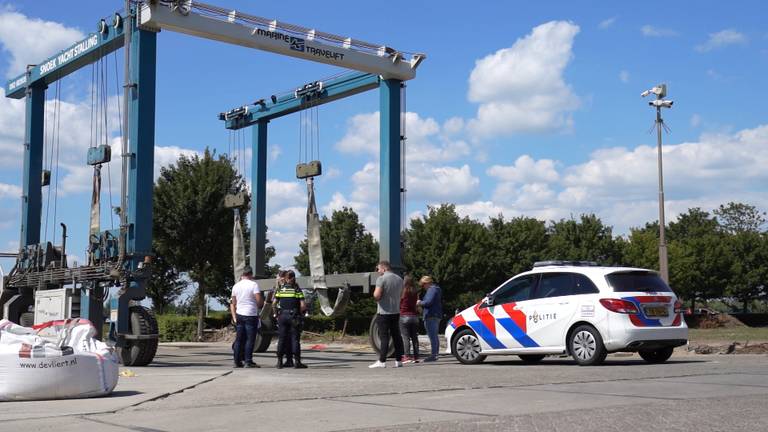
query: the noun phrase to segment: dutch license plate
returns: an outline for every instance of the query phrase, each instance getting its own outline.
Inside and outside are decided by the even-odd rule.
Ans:
[[[668,317],[668,308],[664,306],[649,306],[644,308],[644,311],[647,317]]]

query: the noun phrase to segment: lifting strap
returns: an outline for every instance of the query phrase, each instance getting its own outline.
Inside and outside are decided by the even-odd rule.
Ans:
[[[100,206],[101,180],[101,165],[95,165],[92,182],[92,193],[90,213],[90,221],[89,234],[98,236],[100,232]]]
[[[317,212],[315,199],[314,182],[312,176],[307,179],[308,198],[307,219],[307,237],[308,253],[312,286],[317,295],[323,314],[327,316],[336,316],[342,314],[349,301],[351,290],[349,287],[340,287],[334,306],[330,307],[330,301],[328,295],[328,287],[326,282],[321,242],[320,233],[320,220]]]
[[[234,282],[239,281],[241,276],[242,276],[245,265],[245,254],[243,233],[239,213],[239,209],[235,208],[233,212],[234,214],[233,239],[233,260]]]

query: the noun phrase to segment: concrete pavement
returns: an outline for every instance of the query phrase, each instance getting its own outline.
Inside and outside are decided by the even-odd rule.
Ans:
[[[230,347],[226,344],[162,345],[153,366],[129,369],[135,377],[122,377],[113,397],[79,400],[0,403],[0,431],[26,429],[46,431],[156,431],[297,430],[320,431],[359,429],[368,430],[593,430],[768,430],[768,355],[690,355],[680,351],[665,365],[648,365],[637,356],[611,355],[603,367],[579,367],[567,358],[548,358],[538,365],[524,365],[515,357],[490,357],[483,365],[465,366],[446,356],[436,363],[372,370],[366,366],[376,359],[371,352],[351,352],[338,345],[321,351],[306,351],[304,356],[309,370],[275,369],[273,353],[256,355],[262,369],[231,369]]]

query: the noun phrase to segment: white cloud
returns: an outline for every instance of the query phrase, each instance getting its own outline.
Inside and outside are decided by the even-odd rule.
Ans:
[[[619,78],[621,82],[626,83],[628,83],[630,79],[630,75],[628,71],[624,70],[622,70],[619,74]]]
[[[25,101],[21,100],[6,98],[4,86],[0,87],[0,166],[5,167],[18,167],[21,161],[24,138],[24,119]]]
[[[463,118],[459,117],[452,117],[446,121],[443,125],[443,132],[448,135],[453,135],[463,131],[465,126],[465,122]]]
[[[706,52],[732,45],[743,45],[747,43],[748,39],[744,34],[732,29],[728,29],[710,34],[708,40],[704,43],[695,47],[696,51],[701,52]]]
[[[37,64],[63,49],[83,39],[85,35],[77,29],[66,27],[59,23],[28,17],[9,8],[0,8],[0,42],[2,49],[10,54],[10,60],[6,75],[9,78],[24,74],[27,64]]]
[[[701,116],[697,113],[693,113],[690,119],[690,126],[694,128],[698,128],[701,124],[702,120]]]
[[[341,192],[336,192],[329,203],[323,207],[323,213],[330,218],[333,212],[345,208],[352,208],[358,215],[360,222],[364,225],[365,229],[373,235],[377,240],[379,235],[379,220],[378,203],[374,203],[361,201],[348,200]]]
[[[477,137],[504,135],[522,132],[541,132],[568,129],[572,126],[571,112],[579,106],[579,100],[563,78],[564,69],[573,56],[571,47],[580,27],[572,23],[561,21],[553,21],[535,27],[530,34],[517,40],[512,47],[502,49],[477,61],[469,79],[469,100],[480,104],[476,117],[469,122],[468,128]]]
[[[470,167],[466,165],[459,167],[443,166],[435,167],[427,164],[423,164],[416,168],[408,171],[406,180],[407,198],[411,200],[437,202],[444,202],[461,203],[479,195],[479,188],[480,182],[478,178],[472,175]]]
[[[293,207],[287,207],[272,214],[267,217],[267,225],[270,229],[281,230],[294,230],[298,227],[306,226],[306,215],[307,211],[305,206],[295,206]]]
[[[670,37],[677,36],[678,32],[674,30],[655,27],[651,25],[643,25],[640,30],[643,36],[650,37]]]
[[[5,198],[20,198],[22,194],[22,190],[19,186],[10,184],[0,183],[0,199]]]
[[[269,148],[269,156],[271,161],[273,161],[277,160],[280,155],[282,154],[282,150],[280,146],[276,145],[270,145]]]
[[[307,196],[304,182],[292,181],[282,181],[275,179],[267,179],[266,192],[267,213],[273,213],[286,208],[300,204],[304,207],[306,214]]]
[[[183,148],[176,146],[155,146],[154,163],[154,179],[158,178],[161,167],[166,167],[176,163],[181,155],[189,156],[198,155],[202,155],[202,153],[195,150]],[[115,147],[113,143],[113,150]]]
[[[585,213],[595,213],[608,225],[613,226],[615,234],[627,233],[628,229],[658,219],[658,196],[656,147],[651,145],[631,149],[620,147],[601,149],[591,154],[588,162],[568,166],[562,170],[565,174],[556,176],[553,167],[550,176],[536,176],[525,173],[538,172],[533,167],[542,162],[523,155],[513,167],[493,167],[488,170],[489,175],[498,179],[492,201],[477,200],[457,205],[458,212],[481,221],[501,213],[508,218],[522,215],[543,220],[557,220]],[[663,145],[666,221],[671,221],[694,206],[709,210],[729,201],[738,201],[752,204],[762,209],[768,209],[768,200],[764,192],[764,186],[768,181],[768,172],[762,168],[768,164],[768,124],[730,134],[702,135],[698,141]]]
[[[604,20],[599,23],[598,28],[601,29],[607,29],[612,27],[615,23],[617,19],[615,16]]]
[[[508,166],[494,165],[487,170],[487,174],[498,179],[503,182],[519,183],[542,182],[550,183],[558,180],[559,176],[555,167],[555,161],[548,159],[543,159],[536,161],[528,155],[519,156],[513,166]]]
[[[463,202],[478,195],[480,183],[479,179],[472,175],[470,167],[466,164],[460,167],[444,166],[435,166],[425,163],[409,164],[406,173],[406,196],[409,201],[425,201],[430,203],[449,202]],[[379,201],[379,165],[374,163],[367,163],[361,170],[352,175],[354,189],[351,196],[354,201],[371,203]]]
[[[407,160],[412,162],[429,161],[446,161],[455,160],[467,156],[471,153],[469,145],[464,141],[450,139],[448,136],[461,130],[462,120],[455,118],[449,120],[446,124],[447,130],[445,134],[441,133],[441,126],[432,118],[421,118],[418,113],[406,112],[406,146]],[[336,149],[344,153],[359,154],[366,154],[378,158],[380,150],[379,123],[379,112],[354,115],[347,123],[347,131],[340,141],[335,145]]]

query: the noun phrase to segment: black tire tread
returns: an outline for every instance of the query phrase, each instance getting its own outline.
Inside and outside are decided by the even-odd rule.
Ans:
[[[653,364],[658,364],[666,362],[671,356],[673,352],[674,348],[672,347],[658,349],[646,351],[647,350],[641,350],[637,353],[647,362]]]
[[[376,353],[378,355],[381,349],[380,342],[378,336],[378,327],[377,322],[378,314],[373,316],[373,318],[369,327],[369,343]],[[394,343],[389,343],[389,349],[387,355],[388,358],[393,357],[395,352]]]
[[[25,312],[20,315],[19,320],[19,325],[23,326],[24,327],[32,327],[34,324],[34,313],[32,312]]]
[[[569,333],[568,342],[568,348],[574,360],[581,366],[594,366],[602,364],[606,358],[608,353],[603,343],[602,337],[599,331],[591,325],[583,324],[575,328]],[[586,329],[592,332],[597,344],[596,349],[597,351],[595,356],[589,361],[583,362],[577,359],[572,349],[573,335],[577,333],[582,329]]]
[[[534,364],[538,363],[543,360],[546,356],[547,355],[541,354],[522,354],[517,356],[524,362],[522,363],[530,364]]]
[[[452,346],[451,346],[454,356],[460,363],[465,364],[469,364],[471,365],[483,363],[488,356],[481,354],[473,361],[468,361],[460,357],[456,348],[457,341],[465,334],[473,334],[477,339],[477,335],[470,328],[466,328],[461,330],[454,335],[451,341]]]
[[[125,366],[145,366],[151,363],[155,356],[157,351],[159,339],[155,338],[154,339],[126,340],[125,345],[121,350],[121,360]],[[158,334],[158,323],[153,313],[148,309],[142,306],[130,306],[129,311],[132,334],[143,335],[154,334]],[[136,319],[136,326],[134,326],[134,316]]]

